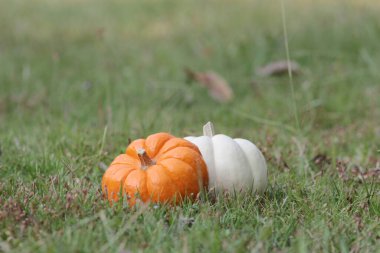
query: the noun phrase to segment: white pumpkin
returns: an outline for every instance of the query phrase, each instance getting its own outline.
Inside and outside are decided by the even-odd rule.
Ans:
[[[196,137],[190,136],[184,138],[198,146],[208,167],[209,179],[209,188],[214,188],[217,192],[226,190],[230,192],[252,190],[256,192],[262,192],[266,189],[268,181],[266,161],[263,155],[257,147],[251,142],[245,139],[233,139],[230,137],[222,134],[214,135],[214,129],[212,123],[208,122],[203,128],[203,132],[204,136]]]

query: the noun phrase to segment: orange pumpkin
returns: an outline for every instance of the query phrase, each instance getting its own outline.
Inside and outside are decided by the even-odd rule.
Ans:
[[[203,187],[207,187],[208,183],[208,175],[206,165],[197,146],[184,139],[178,138],[166,133],[158,133],[149,136],[147,139],[139,139],[132,142],[126,149],[126,153],[117,156],[103,175],[102,184],[102,189],[104,193],[110,201],[118,201],[121,193],[126,195],[129,203],[132,207],[136,202],[136,198],[140,199],[144,202],[150,201],[155,202],[164,202],[179,203],[186,195],[193,199]]]

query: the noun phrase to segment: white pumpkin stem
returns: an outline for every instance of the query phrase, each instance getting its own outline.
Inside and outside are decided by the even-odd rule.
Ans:
[[[209,122],[206,123],[203,127],[203,134],[204,136],[213,137],[215,133],[214,127],[213,123],[209,121]]]
[[[145,170],[150,166],[154,165],[155,164],[153,160],[148,156],[145,150],[146,149],[140,148],[136,150],[141,163],[141,167],[144,171]]]

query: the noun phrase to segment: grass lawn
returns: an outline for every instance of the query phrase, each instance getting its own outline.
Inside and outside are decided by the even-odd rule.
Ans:
[[[380,5],[377,1],[308,1],[294,0],[284,1],[290,56],[302,67],[302,74],[293,77],[294,94],[288,77],[263,77],[255,74],[256,69],[266,64],[286,57],[280,1],[231,1],[119,0],[99,1],[0,0],[0,252],[263,252],[380,252],[380,176],[375,174],[380,162]],[[203,123],[213,120],[217,132],[253,140],[263,152],[268,162],[270,187],[264,196],[250,196],[242,194],[210,200],[203,199],[176,207],[160,206],[138,206],[132,209],[121,203],[112,207],[102,197],[100,186],[104,164],[108,165],[117,154],[123,153],[130,139],[136,139],[156,132],[165,131],[179,136],[200,135]],[[229,80],[236,96],[231,103],[221,104],[211,99],[205,90],[195,83],[187,83],[184,71],[186,67],[199,71],[214,70]]]

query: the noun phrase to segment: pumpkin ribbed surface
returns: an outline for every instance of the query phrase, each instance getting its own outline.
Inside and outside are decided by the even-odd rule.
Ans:
[[[197,146],[184,139],[178,138],[166,133],[158,133],[149,136],[147,139],[139,139],[132,142],[127,148],[125,153],[116,157],[104,174],[102,181],[102,187],[103,191],[109,200],[116,201],[120,198],[120,193],[126,195],[130,205],[134,205],[137,197],[144,202],[150,201],[155,202],[172,202],[179,203],[186,195],[193,199],[203,187],[207,187],[208,183],[208,174],[206,165]]]

